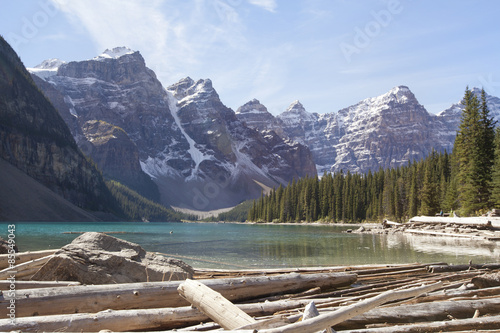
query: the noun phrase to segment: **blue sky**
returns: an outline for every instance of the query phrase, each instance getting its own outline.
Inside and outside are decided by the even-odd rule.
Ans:
[[[309,112],[333,112],[356,103],[365,98],[377,96],[398,85],[407,85],[429,112],[436,113],[461,99],[467,85],[482,87],[490,94],[500,97],[500,1],[428,0],[141,0],[38,0],[9,1],[3,0],[0,16],[0,33],[16,50],[27,67],[32,67],[49,58],[58,58],[67,61],[91,59],[108,48],[126,46],[141,52],[149,68],[153,69],[165,87],[189,75],[192,79],[210,78],[223,103],[235,110],[250,99],[257,98],[275,115],[285,110],[289,104],[298,98]]]

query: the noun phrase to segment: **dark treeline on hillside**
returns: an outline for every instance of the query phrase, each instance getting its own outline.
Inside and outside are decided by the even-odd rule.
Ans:
[[[456,211],[464,216],[485,213],[489,208],[500,207],[500,129],[495,130],[495,124],[488,112],[484,91],[480,99],[471,93],[467,87],[463,101],[464,109],[453,152],[433,152],[424,160],[411,162],[403,167],[362,174],[343,173],[325,174],[321,177],[307,177],[272,190],[268,195],[262,195],[260,199],[254,201],[248,213],[248,221],[287,222],[307,221],[348,222],[373,221],[387,219],[402,221],[417,215],[433,215],[441,211],[446,212]]]

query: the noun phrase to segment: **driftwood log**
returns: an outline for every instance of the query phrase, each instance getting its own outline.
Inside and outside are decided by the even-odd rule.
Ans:
[[[96,313],[84,313],[26,317],[16,318],[16,325],[11,324],[10,319],[0,319],[0,332],[16,330],[27,331],[59,331],[63,329],[67,331],[98,331],[102,329],[108,329],[112,331],[144,330],[171,329],[199,323],[209,319],[207,315],[189,305],[185,307],[124,310],[106,310]],[[311,300],[282,300],[278,301],[235,305],[250,316],[268,316],[280,311],[305,307]],[[316,300],[317,304],[327,300]]]
[[[52,255],[43,257],[21,263],[12,267],[6,268],[0,271],[0,280],[4,280],[8,279],[11,275],[15,275],[15,278],[18,279],[24,277],[30,277],[37,272],[40,268],[42,266],[54,256]]]
[[[326,327],[330,327],[366,312],[378,306],[388,302],[400,299],[413,297],[438,289],[442,287],[442,282],[437,282],[437,283],[425,286],[403,290],[396,291],[392,290],[388,291],[376,296],[354,304],[350,306],[343,307],[329,313],[325,313],[306,321],[290,324],[283,327],[260,331],[263,333],[293,333],[314,332],[322,330]]]
[[[436,302],[394,306],[373,309],[359,316],[350,319],[335,326],[335,330],[345,330],[360,329],[370,324],[382,324],[386,323],[397,324],[405,324],[419,322],[439,321],[448,320],[450,317],[460,319],[472,318],[477,310],[483,315],[491,314],[496,316],[500,311],[500,298],[494,298],[444,301]]]
[[[43,288],[54,287],[75,286],[80,285],[80,282],[70,281],[19,281],[15,280],[15,289],[24,289]],[[0,283],[0,290],[6,290],[10,289],[12,282],[3,279]]]
[[[181,296],[190,302],[193,306],[197,308],[217,323],[223,328],[227,330],[235,329],[239,327],[250,325],[255,323],[256,321],[246,313],[225,298],[219,293],[215,291],[198,281],[188,279],[178,287],[178,291]]]
[[[16,253],[15,260],[15,265],[18,265],[25,262],[33,260],[51,255],[60,249],[55,249],[53,250],[46,250],[36,251],[22,252]],[[4,269],[9,267],[10,265],[8,261],[9,259],[8,254],[1,254],[0,257],[0,269]]]
[[[89,285],[34,289],[16,290],[16,317],[74,313],[94,313],[108,309],[126,309],[172,307],[184,306],[190,304],[179,296],[177,289],[181,282],[177,281],[165,282],[135,283],[110,285]],[[286,292],[306,290],[318,286],[325,289],[348,286],[355,282],[357,278],[356,274],[346,273],[297,274],[293,273],[276,276],[268,276],[202,280],[204,284],[220,293],[230,301],[241,301]],[[6,317],[7,311],[8,299],[0,299],[0,317]]]
[[[350,330],[349,333],[411,333],[434,332],[441,332],[462,331],[467,330],[467,332],[477,332],[477,330],[498,330],[500,327],[500,316],[496,316],[464,319],[459,319],[436,322],[423,323],[419,323],[407,325],[402,325],[387,327],[374,328],[368,329]],[[492,333],[496,331],[488,331]]]

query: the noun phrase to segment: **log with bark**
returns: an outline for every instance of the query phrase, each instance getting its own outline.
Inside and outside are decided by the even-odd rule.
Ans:
[[[86,312],[93,313],[108,309],[140,309],[183,306],[189,304],[177,294],[177,288],[181,282],[177,281],[164,282],[136,283],[109,285],[89,285],[36,289],[16,290],[16,317]],[[202,282],[232,301],[240,301],[258,298],[268,295],[273,295],[286,292],[306,290],[315,287],[319,287],[326,290],[350,285],[355,282],[357,278],[356,274],[346,273],[297,274],[293,273],[276,276],[270,276],[250,277],[204,280]],[[7,311],[8,299],[0,299],[0,317],[6,317]]]

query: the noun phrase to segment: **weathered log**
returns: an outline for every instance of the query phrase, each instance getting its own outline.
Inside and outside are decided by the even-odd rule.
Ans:
[[[457,319],[473,318],[476,309],[483,315],[489,314],[496,315],[500,312],[500,298],[494,297],[495,298],[464,300],[451,300],[436,302],[394,306],[386,306],[382,308],[373,309],[363,314],[335,325],[335,330],[348,330],[364,328],[368,324],[384,323],[399,324],[448,320],[450,316]]]
[[[407,229],[403,232],[414,234],[417,234],[433,236],[440,236],[451,237],[468,239],[475,240],[488,240],[488,238],[484,236],[479,236],[467,234],[461,234],[453,233],[439,232],[426,230],[412,229]]]
[[[349,333],[410,333],[433,332],[443,332],[471,330],[475,332],[479,329],[492,329],[497,330],[500,326],[500,316],[496,316],[465,319],[457,319],[453,320],[425,323],[419,323],[407,325],[362,329],[350,330]]]
[[[500,286],[500,272],[496,272],[494,273],[486,274],[482,275],[472,278],[471,282],[478,288],[486,288]]]
[[[322,314],[318,317],[312,318],[306,321],[290,324],[276,329],[262,330],[261,333],[288,333],[311,332],[317,331],[329,326],[331,327],[348,319],[359,315],[382,304],[392,301],[416,296],[441,288],[442,284],[443,283],[439,282],[434,284],[410,289],[394,291],[395,290],[388,291],[376,296],[346,307],[343,307],[329,313]]]
[[[429,265],[427,269],[429,273],[449,272],[464,271],[472,269],[496,269],[500,268],[500,264],[471,264],[453,265],[449,265],[445,264],[447,265]]]
[[[428,264],[412,263],[406,264],[392,264],[374,265],[372,264],[364,265],[318,267],[300,267],[296,268],[258,269],[231,270],[225,269],[212,269],[194,268],[195,275],[205,275],[203,276],[216,275],[247,276],[252,275],[275,274],[298,273],[310,273],[333,272],[346,272],[346,271],[358,273],[359,272],[365,272],[368,274],[374,270],[380,270],[380,272],[400,270],[404,270],[414,268],[421,268],[430,265],[447,264],[445,263],[432,263]]]
[[[102,329],[108,329],[112,331],[117,331],[165,329],[170,329],[199,323],[209,319],[207,316],[197,309],[187,306],[182,307],[127,310],[106,310],[96,313],[84,313],[26,317],[16,318],[16,324],[12,325],[10,319],[0,319],[0,332],[16,330],[25,331],[59,331],[63,329],[66,331],[98,331]],[[307,305],[310,301],[303,301],[284,300],[280,301],[259,303],[241,304],[236,305],[239,309],[252,316],[264,316],[273,314],[281,310],[298,308],[302,308]],[[278,322],[284,323],[286,321],[282,317]]]
[[[435,224],[455,224],[459,225],[482,226],[492,226],[492,219],[489,217],[445,217],[417,216],[410,219],[409,222],[412,223],[418,222],[416,223]]]
[[[446,290],[423,297],[417,298],[410,301],[406,302],[406,304],[413,304],[427,302],[431,302],[449,300],[464,299],[468,298],[471,299],[479,297],[483,297],[496,296],[500,295],[500,287],[494,287],[490,288],[476,289],[471,290],[457,289]]]
[[[26,252],[22,252],[16,253],[15,258],[15,265],[16,265],[29,261],[48,256],[53,254],[60,249],[55,249],[53,250],[32,251]],[[9,255],[7,254],[1,254],[0,257],[0,269],[8,268],[10,265],[8,261],[9,259]]]
[[[108,309],[126,309],[170,307],[190,305],[178,295],[177,288],[181,282],[177,281],[164,282],[137,283],[108,285],[89,285],[35,289],[16,290],[16,317],[84,312],[93,313]],[[201,280],[204,284],[220,293],[230,301],[240,301],[258,298],[268,295],[274,295],[279,293],[306,290],[317,286],[323,289],[328,289],[350,285],[356,281],[356,274],[348,273],[294,274],[271,276]],[[0,317],[6,317],[7,311],[8,299],[0,298]]]
[[[14,275],[16,279],[23,277],[32,275],[51,258],[54,256],[52,255],[39,258],[19,264],[12,267],[6,268],[0,271],[0,280],[4,280]]]
[[[15,288],[11,289],[24,289],[43,288],[54,287],[75,286],[80,285],[80,282],[70,281],[19,281],[15,280]],[[7,280],[0,280],[0,290],[5,290],[10,289],[12,282]]]
[[[197,308],[217,323],[223,328],[227,330],[233,329],[255,323],[256,321],[251,317],[217,292],[198,281],[188,279],[179,285],[178,290],[179,294]]]

